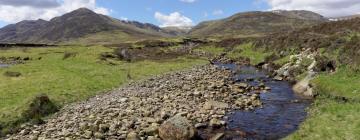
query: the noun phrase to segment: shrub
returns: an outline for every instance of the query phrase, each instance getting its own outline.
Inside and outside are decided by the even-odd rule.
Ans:
[[[41,95],[36,96],[31,102],[28,108],[22,114],[22,116],[24,119],[32,121],[34,123],[40,123],[42,122],[41,117],[44,117],[50,114],[54,113],[58,111],[58,107],[50,100],[48,96],[44,94],[39,94]]]
[[[4,76],[11,77],[20,77],[22,74],[19,72],[6,71],[4,74]]]
[[[114,50],[114,54],[116,55],[118,59],[123,60],[125,60],[129,62],[132,60],[132,56],[129,51],[130,50],[122,48],[118,48]]]
[[[75,52],[64,52],[63,60],[73,57],[74,57],[79,53]]]

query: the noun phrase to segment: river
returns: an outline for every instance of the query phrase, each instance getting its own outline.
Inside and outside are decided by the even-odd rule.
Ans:
[[[204,135],[219,133],[224,133],[223,140],[242,139],[280,139],[285,137],[297,130],[299,126],[305,119],[307,115],[306,109],[312,104],[312,100],[300,95],[296,95],[292,90],[292,86],[286,81],[276,81],[268,77],[266,73],[254,67],[244,66],[237,66],[233,64],[218,64],[218,65],[237,72],[234,78],[235,82],[245,82],[252,85],[258,85],[261,80],[267,86],[271,87],[271,91],[260,94],[260,98],[264,106],[251,111],[245,111],[235,110],[227,115],[228,116],[227,127],[217,130],[202,130]]]

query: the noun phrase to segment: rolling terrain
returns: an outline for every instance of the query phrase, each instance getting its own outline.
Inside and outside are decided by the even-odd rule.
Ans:
[[[161,28],[155,25],[147,23],[142,23],[135,21],[128,21],[120,20],[103,15],[97,14],[90,10],[85,8],[81,8],[59,17],[54,18],[49,21],[42,20],[30,21],[24,21],[6,26],[0,29],[0,43],[37,43],[60,44],[117,44],[125,42],[131,42],[144,39],[157,39],[167,37],[179,37],[183,36],[204,37],[214,36],[224,38],[228,37],[261,36],[272,33],[277,32],[289,31],[318,24],[328,20],[321,15],[307,11],[283,11],[261,12],[253,12],[239,13],[225,19],[213,21],[205,21],[194,27],[167,27]]]
[[[86,8],[82,8],[66,14],[62,16],[53,18],[49,21],[42,20],[30,21],[24,21],[4,27],[5,28],[0,29],[0,42],[3,43],[60,43],[73,42],[88,43],[90,44],[100,40],[103,42],[108,41],[122,41],[148,38],[165,37],[170,36],[169,34],[162,32],[162,29],[154,25],[146,23],[142,23],[134,21],[124,21],[98,14]],[[86,38],[87,42],[81,42],[81,38]],[[116,36],[113,38],[110,36]]]
[[[0,81],[0,110],[0,138],[27,139],[140,139],[167,140],[179,136],[181,140],[201,137],[205,139],[250,138],[264,138],[275,139],[280,138],[300,140],[307,139],[360,139],[360,132],[360,73],[360,18],[332,21],[318,14],[307,11],[288,11],[252,12],[240,13],[224,19],[204,22],[192,28],[167,27],[161,28],[155,25],[133,21],[125,21],[98,14],[83,8],[50,20],[23,21],[0,29],[0,43],[40,43],[59,44],[52,47],[40,46],[0,48]],[[171,128],[178,124],[185,125],[175,131]],[[269,127],[273,133],[263,132],[264,126]],[[255,117],[243,116],[253,113]],[[291,97],[284,101],[283,96]],[[82,44],[80,45],[61,45],[63,44]],[[297,121],[289,123],[293,118]],[[281,134],[285,130],[291,130]]]
[[[277,32],[289,31],[301,28],[318,24],[327,21],[327,19],[320,15],[309,11],[280,11],[264,12],[257,11],[251,12],[239,13],[227,18],[219,20],[210,21],[206,21],[201,23],[193,28],[189,33],[192,36],[221,36],[222,38],[231,37],[262,36],[272,33]]]

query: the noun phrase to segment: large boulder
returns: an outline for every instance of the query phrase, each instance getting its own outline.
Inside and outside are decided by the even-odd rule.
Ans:
[[[162,124],[159,129],[159,136],[164,140],[189,140],[195,137],[196,131],[195,129],[188,120],[180,115],[177,115],[169,119]]]
[[[308,75],[303,79],[299,82],[293,86],[293,88],[294,92],[298,94],[302,94],[306,96],[312,97],[315,96],[313,92],[313,90],[310,84],[310,81],[314,78],[315,74],[314,72],[308,72]]]

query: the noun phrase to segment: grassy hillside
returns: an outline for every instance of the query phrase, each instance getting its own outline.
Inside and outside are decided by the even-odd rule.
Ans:
[[[127,39],[132,39],[160,37],[166,37],[171,35],[166,33],[160,28],[154,25],[146,23],[142,23],[134,21],[124,21],[112,18],[104,15],[98,14],[86,8],[81,8],[58,17],[53,18],[49,21],[40,20],[34,21],[24,21],[6,26],[0,29],[0,42],[3,43],[62,43],[70,41],[72,42],[80,40],[80,43],[87,39],[92,39],[86,44],[96,43],[102,38],[101,42],[108,41],[114,41],[114,38],[119,36],[111,36],[115,32],[121,35],[115,43],[119,41],[127,41]],[[126,39],[122,36],[126,35]]]
[[[310,20],[297,18],[292,16],[288,16],[282,15],[272,12],[247,12],[245,13],[240,13],[224,19],[219,20],[209,21],[203,22],[196,26],[191,30],[189,34],[193,36],[207,36],[230,37],[253,37],[262,36],[267,34],[276,32],[287,31],[301,28],[317,24],[323,22],[323,20]]]
[[[21,114],[28,106],[30,101],[38,94],[45,94],[49,96],[51,100],[60,106],[73,102],[83,100],[107,90],[120,86],[132,80],[138,80],[149,76],[180,69],[188,68],[195,65],[207,63],[204,60],[181,57],[159,61],[151,60],[139,61],[131,63],[120,61],[101,61],[99,58],[101,53],[106,52],[112,52],[113,49],[97,46],[87,47],[75,46],[70,47],[48,48],[19,48],[4,50],[0,50],[0,56],[7,57],[15,56],[33,58],[25,64],[14,65],[8,68],[0,68],[0,96],[1,100],[0,105],[0,124],[4,127],[22,118]],[[21,72],[21,77],[9,77],[4,75],[5,72]],[[72,54],[67,59],[66,54]],[[128,79],[129,74],[132,79]]]

